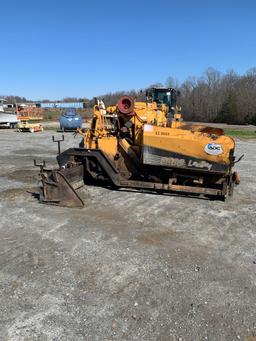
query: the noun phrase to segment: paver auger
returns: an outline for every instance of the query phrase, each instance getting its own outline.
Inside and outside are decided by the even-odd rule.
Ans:
[[[128,96],[124,96],[118,101],[117,105],[105,108],[104,103],[99,99],[94,108],[94,114],[87,132],[77,130],[84,137],[78,148],[70,148],[59,154],[57,158],[59,169],[51,170],[43,166],[39,167],[42,183],[40,200],[45,203],[71,207],[83,207],[83,201],[77,192],[78,188],[85,184],[100,184],[118,189],[123,187],[148,190],[163,193],[168,192],[224,199],[232,195],[234,185],[239,183],[239,173],[231,171],[236,162],[234,157],[235,143],[231,137],[225,136],[222,129],[183,122],[179,108],[176,104],[176,90],[171,88],[152,88],[146,91],[147,101],[138,103]]]

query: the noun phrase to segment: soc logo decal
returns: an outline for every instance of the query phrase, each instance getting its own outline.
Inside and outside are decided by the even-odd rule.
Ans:
[[[204,149],[207,154],[214,155],[219,155],[223,153],[223,150],[221,145],[220,144],[210,143],[206,145]]]

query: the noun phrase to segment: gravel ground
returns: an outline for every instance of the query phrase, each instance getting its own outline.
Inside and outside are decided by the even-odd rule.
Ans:
[[[69,209],[39,204],[31,194],[37,185],[37,170],[33,166],[33,159],[46,160],[49,165],[54,165],[57,146],[51,142],[52,131],[34,134],[18,133],[8,130],[0,130],[1,155],[0,165],[0,340],[36,340],[176,340],[217,340],[239,340],[256,341],[256,254],[255,250],[256,186],[256,141],[238,141],[236,155],[246,154],[237,167],[241,174],[241,183],[235,190],[234,197],[226,203],[185,197],[141,193],[130,191],[116,191],[95,187],[84,188],[81,193],[85,203],[85,209]],[[66,133],[63,148],[79,144],[80,138],[74,139],[72,134]]]

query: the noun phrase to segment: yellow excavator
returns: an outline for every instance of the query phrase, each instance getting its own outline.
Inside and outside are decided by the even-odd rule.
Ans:
[[[232,170],[236,162],[234,154],[235,148],[235,143],[233,139],[225,135],[222,129],[209,127],[204,125],[187,123],[182,120],[181,111],[176,102],[177,98],[177,91],[172,88],[151,88],[146,91],[146,102],[139,102],[128,96],[121,97],[117,104],[106,108],[102,100],[97,100],[89,129],[85,131],[79,129],[78,133],[82,135],[82,141],[78,148],[71,148],[58,154],[57,159],[60,168],[54,170],[46,168],[45,164],[39,165],[42,184],[40,196],[40,202],[70,207],[83,207],[84,203],[77,190],[83,185],[95,184],[116,188],[131,188],[165,193],[169,192],[193,196],[201,196],[224,200],[233,193],[234,185],[239,183],[239,174]]]

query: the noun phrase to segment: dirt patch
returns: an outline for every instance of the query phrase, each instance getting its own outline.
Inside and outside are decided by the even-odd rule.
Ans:
[[[38,187],[28,187],[26,188],[13,188],[5,190],[0,192],[0,202],[3,201],[9,200],[10,204],[12,203],[12,204],[16,202],[17,200],[21,200],[23,198],[25,202],[29,202],[30,201],[35,202],[33,201],[38,201],[38,191],[39,191]]]
[[[31,148],[25,148],[27,149],[23,149],[14,151],[14,154],[19,155],[33,155],[35,153],[35,149]],[[46,151],[44,149],[40,148],[41,149],[37,149],[37,153],[40,154],[44,154]]]
[[[26,191],[25,189],[15,188],[10,188],[12,189],[5,190],[0,192],[0,199],[7,199],[13,201],[17,199],[17,197],[22,196],[26,193]]]
[[[17,170],[13,172],[6,175],[7,178],[13,180],[21,181],[22,182],[35,184],[38,179],[39,179],[38,174],[39,173],[38,169],[35,168],[34,170]]]
[[[150,245],[158,245],[163,244],[167,241],[171,241],[177,239],[177,235],[175,231],[162,231],[157,232],[149,232],[140,234],[137,238],[138,242],[143,244]]]

